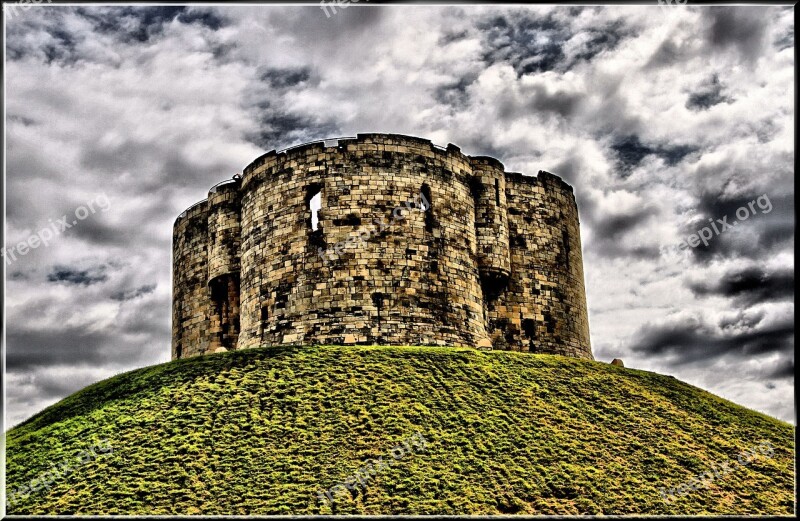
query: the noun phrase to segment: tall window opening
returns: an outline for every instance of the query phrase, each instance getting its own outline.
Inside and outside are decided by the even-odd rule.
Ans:
[[[318,213],[321,208],[321,189],[309,199],[309,209],[311,212],[311,227],[312,231],[317,231],[319,226],[319,217]]]
[[[325,247],[323,235],[323,228],[321,220],[322,193],[323,185],[319,183],[314,183],[306,187],[306,196],[305,200],[308,211],[307,218],[307,222],[310,232],[308,237],[312,248]]]
[[[469,187],[473,198],[477,200],[484,191],[484,186],[480,180],[477,176],[474,176],[469,179]]]
[[[533,319],[527,318],[522,320],[522,329],[529,341],[529,351],[535,351],[535,344],[534,344],[536,337],[536,325]]]
[[[372,295],[372,299],[373,303],[376,307],[377,311],[376,317],[377,321],[378,336],[376,340],[379,345],[382,341],[381,316],[381,312],[383,308],[385,295],[380,292],[374,292]]]
[[[563,228],[562,233],[562,250],[563,262],[568,270],[569,268],[570,247],[569,242],[569,235],[567,230]]]
[[[495,179],[494,182],[495,188],[495,192],[496,204],[499,208],[500,204],[500,194],[499,179]]]
[[[422,202],[421,200],[422,209],[425,213],[425,227],[426,231],[431,232],[434,226],[434,217],[432,207],[432,196],[430,187],[427,183],[423,183],[421,190],[421,194]]]

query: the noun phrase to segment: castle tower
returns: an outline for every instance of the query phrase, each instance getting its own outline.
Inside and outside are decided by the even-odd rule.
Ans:
[[[247,167],[240,178],[215,186],[204,200],[183,213],[175,223],[173,250],[173,358],[271,345],[352,344],[475,346],[489,339],[495,348],[591,358],[577,209],[570,185],[543,171],[536,178],[506,172],[497,159],[465,156],[456,145],[440,148],[421,138],[386,134],[360,134],[355,138],[311,143],[261,156]]]
[[[240,216],[239,179],[235,179],[213,186],[208,195],[208,276],[207,280],[211,311],[209,317],[209,348],[214,351],[221,350],[232,350],[236,348],[240,321],[239,309],[241,221]]]
[[[503,165],[498,160],[488,157],[471,157],[471,164],[474,177],[472,187],[475,204],[475,224],[477,240],[477,262],[481,279],[487,294],[495,293],[504,287],[511,273],[511,262],[506,197],[506,183]]]

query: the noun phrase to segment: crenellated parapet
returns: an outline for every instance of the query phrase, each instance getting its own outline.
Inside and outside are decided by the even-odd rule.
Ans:
[[[420,138],[389,134],[360,134],[356,137],[312,143],[264,154],[244,169],[243,175],[213,188],[206,199],[180,216],[174,229],[173,358],[267,345],[354,344],[475,346],[492,343],[493,347],[591,358],[577,209],[571,187],[556,176],[542,171],[536,178],[506,172],[495,158],[465,156],[455,144],[442,148]]]

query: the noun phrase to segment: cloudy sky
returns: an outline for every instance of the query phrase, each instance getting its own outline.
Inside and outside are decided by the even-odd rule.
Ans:
[[[312,140],[368,132],[403,133],[459,145],[465,153],[495,155],[509,171],[557,173],[575,187],[580,210],[593,351],[597,360],[624,359],[626,366],[668,374],[775,417],[794,422],[794,347],[793,14],[790,7],[718,8],[676,6],[580,7],[382,7],[361,3],[327,16],[319,7],[36,7],[7,16],[5,48],[7,208],[6,245],[9,249],[35,235],[48,243],[26,251],[6,251],[7,427],[87,385],[126,370],[169,360],[171,229],[177,214],[264,152]],[[719,231],[695,248],[684,243],[690,235],[713,223]]]

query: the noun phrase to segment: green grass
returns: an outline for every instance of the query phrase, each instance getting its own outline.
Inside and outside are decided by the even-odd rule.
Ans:
[[[266,348],[181,360],[126,373],[90,386],[47,409],[7,433],[7,491],[12,491],[105,438],[113,452],[99,455],[8,508],[8,514],[720,514],[792,514],[794,510],[793,428],[788,424],[734,404],[670,377],[583,360],[521,353],[448,348],[315,346],[302,348]],[[761,456],[709,484],[665,504],[658,489],[678,486],[764,441],[775,449],[772,457]],[[326,506],[317,501],[317,491],[337,485],[369,461],[382,456],[392,464],[374,477],[367,488]],[[393,460],[390,450],[419,430],[428,442],[427,450]]]

